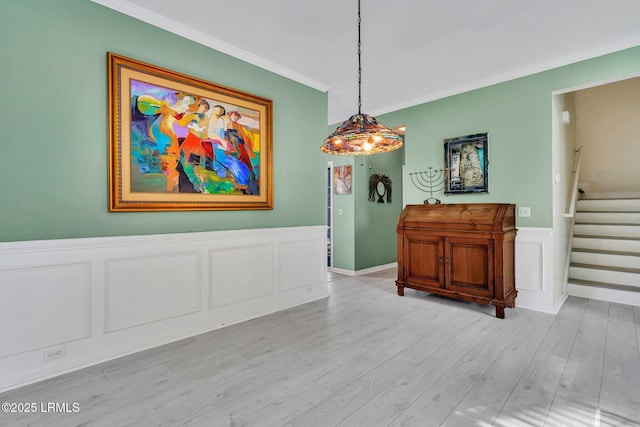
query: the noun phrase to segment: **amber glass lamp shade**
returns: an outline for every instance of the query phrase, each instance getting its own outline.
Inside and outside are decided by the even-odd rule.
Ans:
[[[320,148],[324,152],[328,154],[353,156],[351,155],[368,155],[382,153],[392,151],[400,148],[403,144],[403,138],[399,135],[377,121],[376,118],[365,114],[357,114],[352,116],[336,129],[337,130],[324,140]]]

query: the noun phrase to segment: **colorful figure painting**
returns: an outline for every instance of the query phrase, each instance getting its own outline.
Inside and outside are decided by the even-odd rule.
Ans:
[[[183,93],[131,79],[131,148],[132,168],[136,170],[132,177],[132,191],[219,194],[259,194],[260,142],[258,112],[223,103],[188,93]]]
[[[271,208],[271,101],[243,93],[111,54],[111,86],[119,89],[112,98],[112,130],[119,130],[119,134],[112,135],[112,176],[118,180],[111,182],[120,188],[111,188],[112,210],[223,209],[260,209]]]

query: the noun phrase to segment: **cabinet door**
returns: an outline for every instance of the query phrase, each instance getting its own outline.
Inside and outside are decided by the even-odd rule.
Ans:
[[[445,288],[454,291],[470,295],[492,297],[494,292],[493,243],[491,239],[449,237],[445,239],[445,263],[447,274]]]
[[[404,271],[406,280],[411,283],[423,285],[429,287],[442,288],[444,285],[444,270],[443,265],[444,253],[442,237],[429,235],[418,233],[406,233],[404,241]]]

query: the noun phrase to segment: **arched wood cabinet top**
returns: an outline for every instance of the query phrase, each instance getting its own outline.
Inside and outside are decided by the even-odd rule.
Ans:
[[[400,216],[398,222],[398,230],[414,228],[427,229],[443,229],[477,231],[510,231],[515,229],[515,205],[500,203],[484,203],[480,204],[433,204],[407,205]]]

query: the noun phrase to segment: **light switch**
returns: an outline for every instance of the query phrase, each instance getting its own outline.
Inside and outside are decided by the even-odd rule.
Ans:
[[[343,214],[343,209],[338,209],[338,215],[342,216]]]
[[[518,210],[518,216],[521,217],[530,217],[531,215],[531,208],[529,207],[519,207]]]

